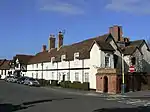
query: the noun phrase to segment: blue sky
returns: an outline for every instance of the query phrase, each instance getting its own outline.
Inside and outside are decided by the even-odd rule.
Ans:
[[[64,41],[65,44],[70,44],[85,39],[96,36],[101,35],[108,32],[108,27],[114,25],[119,25],[123,26],[124,35],[129,37],[133,40],[146,38],[150,36],[149,29],[150,31],[150,8],[149,10],[150,4],[150,0],[0,0],[0,44],[1,47],[0,52],[0,58],[6,58],[10,59],[16,54],[34,54],[41,51],[42,45],[45,44],[47,45],[48,43],[49,34],[57,35],[58,31],[65,30],[65,34]]]

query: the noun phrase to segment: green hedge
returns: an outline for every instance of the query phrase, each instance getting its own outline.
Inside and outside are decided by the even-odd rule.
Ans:
[[[39,82],[41,86],[49,86],[50,85],[50,81],[48,80],[42,79],[38,79],[38,83]]]
[[[51,80],[51,84],[49,85],[54,86],[58,86],[58,80]]]
[[[90,89],[89,84],[89,82],[83,82],[82,85],[82,89],[87,90],[89,90]]]
[[[60,84],[61,87],[66,88],[70,88],[69,85],[70,87],[71,81],[61,81]]]
[[[89,90],[89,83],[88,82],[84,82],[82,83],[78,81],[74,81],[72,84],[71,81],[62,81],[61,83],[60,81],[60,86],[64,88],[69,88],[76,89]]]
[[[77,89],[82,89],[82,85],[81,82],[75,81],[69,85],[70,88]]]

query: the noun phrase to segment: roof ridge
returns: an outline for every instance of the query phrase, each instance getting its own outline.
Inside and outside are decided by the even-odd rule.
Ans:
[[[108,33],[94,37],[83,40],[82,41],[71,44],[72,45],[80,43],[91,40],[99,38],[105,36],[109,35],[109,33]]]
[[[141,40],[133,40],[129,42],[131,42],[142,41],[144,41],[144,39],[139,39]]]

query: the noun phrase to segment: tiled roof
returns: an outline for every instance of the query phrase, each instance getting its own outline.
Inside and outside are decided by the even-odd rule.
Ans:
[[[99,46],[101,50],[114,51],[116,50],[108,43],[106,45],[106,42],[96,41]]]
[[[27,64],[30,59],[33,58],[33,55],[27,55],[21,54],[17,54],[14,58],[14,60],[17,59],[19,60],[21,64]]]
[[[135,40],[135,41],[130,41],[129,43],[127,43],[126,47],[124,48],[124,51],[123,51],[124,55],[130,55],[134,53],[134,51],[136,51],[136,49],[140,49],[140,47],[142,46],[144,42],[146,43],[146,45],[148,44],[145,42],[145,40]],[[148,50],[149,50],[149,47]],[[148,46],[147,46],[148,47]]]
[[[129,42],[129,46],[135,46],[140,47],[140,45],[145,41],[143,40],[137,40],[135,41],[131,41]]]
[[[1,59],[0,62],[0,66],[3,64],[6,59]]]
[[[48,58],[50,60],[49,56],[48,51],[44,51],[46,52],[40,52],[38,53],[34,56],[28,61],[28,64],[32,64],[37,63],[44,62],[48,61]]]
[[[0,69],[3,70],[9,70],[10,68],[10,60],[3,60],[3,61],[0,66]]]
[[[111,45],[109,43],[105,43],[106,38],[111,34],[107,34],[93,38],[89,38],[91,39],[84,40],[80,42],[69,45],[66,45],[62,46],[58,51],[56,47],[48,52],[48,51],[38,53],[30,60],[28,64],[31,64],[45,62],[49,62],[51,61],[51,57],[55,57],[55,61],[57,62],[61,61],[61,55],[66,55],[66,60],[70,60],[70,61],[74,59],[74,53],[79,52],[79,59],[88,59],[90,58],[90,54],[89,50],[91,46],[94,41],[94,39],[98,43],[102,50],[111,50],[113,49]]]
[[[125,47],[123,51],[123,54],[126,55],[132,55],[134,52],[138,47],[134,46],[127,46],[129,47]]]

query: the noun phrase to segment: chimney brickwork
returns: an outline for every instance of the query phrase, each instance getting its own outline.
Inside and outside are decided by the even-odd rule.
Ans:
[[[60,31],[58,35],[58,49],[63,46],[63,37],[64,39],[62,32]]]
[[[54,48],[55,48],[55,40],[56,40],[54,36],[55,35],[50,35],[48,44],[49,46],[49,50],[50,50]]]
[[[44,52],[48,49],[46,49],[46,45],[43,45],[42,48],[42,52]]]
[[[121,41],[123,41],[122,34],[123,36],[122,26],[120,26],[114,25],[114,26],[109,28],[109,33],[111,33],[114,38],[114,39],[116,42]]]

